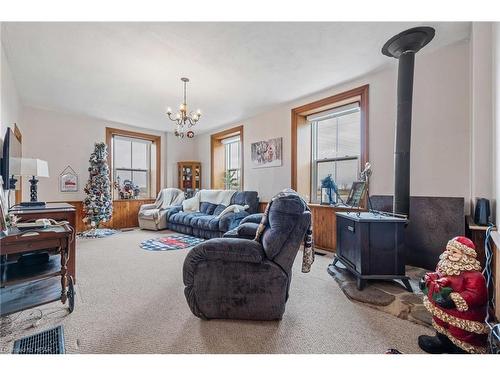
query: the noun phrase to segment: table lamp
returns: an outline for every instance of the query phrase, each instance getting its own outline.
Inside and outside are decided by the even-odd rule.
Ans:
[[[46,202],[39,202],[37,199],[37,187],[38,179],[35,177],[49,177],[48,164],[46,161],[38,159],[21,158],[20,173],[21,176],[31,176],[30,183],[30,202],[21,202],[20,205],[26,207],[40,206],[44,206]]]

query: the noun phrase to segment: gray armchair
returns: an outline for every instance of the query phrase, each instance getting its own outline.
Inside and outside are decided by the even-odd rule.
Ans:
[[[291,280],[293,263],[310,223],[311,217],[303,201],[296,194],[274,200],[269,213],[269,224],[262,235],[262,243],[253,240],[240,238],[222,238],[212,239],[194,247],[186,257],[183,269],[183,277],[187,302],[193,314],[203,319],[231,319],[272,320],[281,319],[284,312]],[[258,221],[256,217],[247,221]]]

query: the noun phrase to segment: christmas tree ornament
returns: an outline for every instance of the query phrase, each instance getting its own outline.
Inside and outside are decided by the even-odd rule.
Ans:
[[[433,317],[433,326],[436,331],[436,336],[420,336],[417,341],[421,349],[429,353],[486,353],[489,329],[485,322],[488,305],[488,293],[485,279],[481,272],[481,268],[473,242],[465,237],[456,237],[448,242],[445,250],[441,255],[435,272],[427,273],[420,282],[420,287],[424,293],[424,305]]]

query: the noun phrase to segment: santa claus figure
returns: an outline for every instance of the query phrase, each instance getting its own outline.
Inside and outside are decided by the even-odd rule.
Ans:
[[[456,237],[448,242],[446,249],[441,256],[435,272],[427,273],[420,282],[420,287],[424,293],[424,305],[433,317],[433,326],[437,331],[436,336],[419,336],[418,342],[421,349],[429,353],[486,353],[486,345],[488,330],[485,320],[488,302],[488,294],[485,280],[481,272],[481,267],[472,241],[465,237]]]

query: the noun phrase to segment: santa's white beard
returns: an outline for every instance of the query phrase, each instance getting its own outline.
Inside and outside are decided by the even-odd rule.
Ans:
[[[463,272],[468,271],[481,271],[481,267],[479,262],[476,258],[468,256],[464,253],[458,261],[453,261],[449,259],[450,250],[445,250],[439,257],[440,261],[438,263],[437,267],[437,271],[446,275],[459,275]]]

